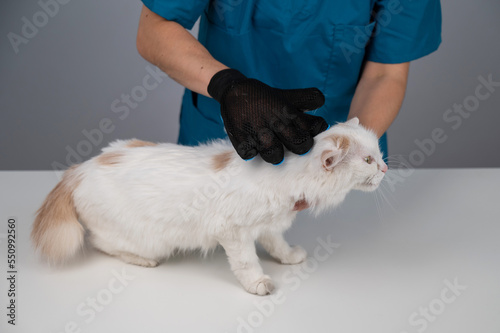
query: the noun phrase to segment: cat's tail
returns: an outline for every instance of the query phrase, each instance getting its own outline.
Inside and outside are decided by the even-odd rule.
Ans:
[[[73,193],[80,183],[81,177],[78,171],[78,165],[74,165],[64,172],[62,179],[48,195],[42,205],[37,211],[31,234],[31,238],[35,248],[41,255],[44,259],[53,264],[59,264],[64,262],[73,257],[82,247],[84,243],[84,229],[79,222],[73,198]]]

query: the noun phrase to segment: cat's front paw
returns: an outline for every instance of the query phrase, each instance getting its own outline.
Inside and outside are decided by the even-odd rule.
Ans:
[[[246,290],[250,293],[263,296],[263,295],[267,295],[272,293],[274,289],[275,289],[274,284],[270,277],[266,275],[264,275],[256,281],[249,284],[246,288]]]
[[[287,256],[283,258],[281,258],[281,263],[284,264],[298,264],[304,261],[307,257],[307,252],[300,246],[294,246],[290,248],[292,249],[291,250]]]

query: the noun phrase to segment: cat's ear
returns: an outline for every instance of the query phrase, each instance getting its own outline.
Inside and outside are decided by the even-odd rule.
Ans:
[[[323,151],[321,155],[321,162],[323,167],[326,171],[330,171],[344,159],[347,154],[349,149],[350,143],[349,139],[345,136],[333,136],[329,138],[332,140],[332,144]]]
[[[358,126],[359,124],[359,119],[358,117],[354,117],[345,122],[346,125],[354,126]]]

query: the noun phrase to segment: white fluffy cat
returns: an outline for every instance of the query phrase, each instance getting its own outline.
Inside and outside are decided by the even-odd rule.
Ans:
[[[227,254],[231,268],[239,281],[248,292],[260,295],[269,294],[274,288],[272,280],[263,273],[255,249],[256,239],[275,258],[284,264],[298,264],[306,259],[306,252],[300,247],[290,247],[283,237],[283,232],[289,228],[298,211],[309,208],[317,212],[339,204],[351,189],[371,191],[377,188],[387,169],[379,149],[376,135],[360,125],[357,117],[334,126],[316,136],[314,146],[310,152],[303,156],[287,153],[283,164],[276,166],[257,158],[247,162],[238,157],[229,141],[221,140],[195,147],[182,146],[169,143],[158,144],[136,140],[119,140],[112,143],[99,155],[66,171],[62,179],[49,194],[37,213],[32,232],[32,241],[43,256],[51,262],[63,262],[72,257],[82,248],[85,233],[89,243],[96,248],[131,264],[153,267],[177,250],[200,249],[205,252],[221,244]]]

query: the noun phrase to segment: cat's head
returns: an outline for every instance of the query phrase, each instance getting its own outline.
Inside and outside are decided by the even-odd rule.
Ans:
[[[344,177],[352,186],[352,188],[364,191],[373,191],[379,186],[387,170],[387,166],[383,160],[383,157],[378,144],[378,139],[375,133],[360,125],[358,118],[353,118],[346,122],[338,124],[323,132],[316,136],[314,149],[317,166],[323,172],[329,174],[335,174],[335,178]]]

